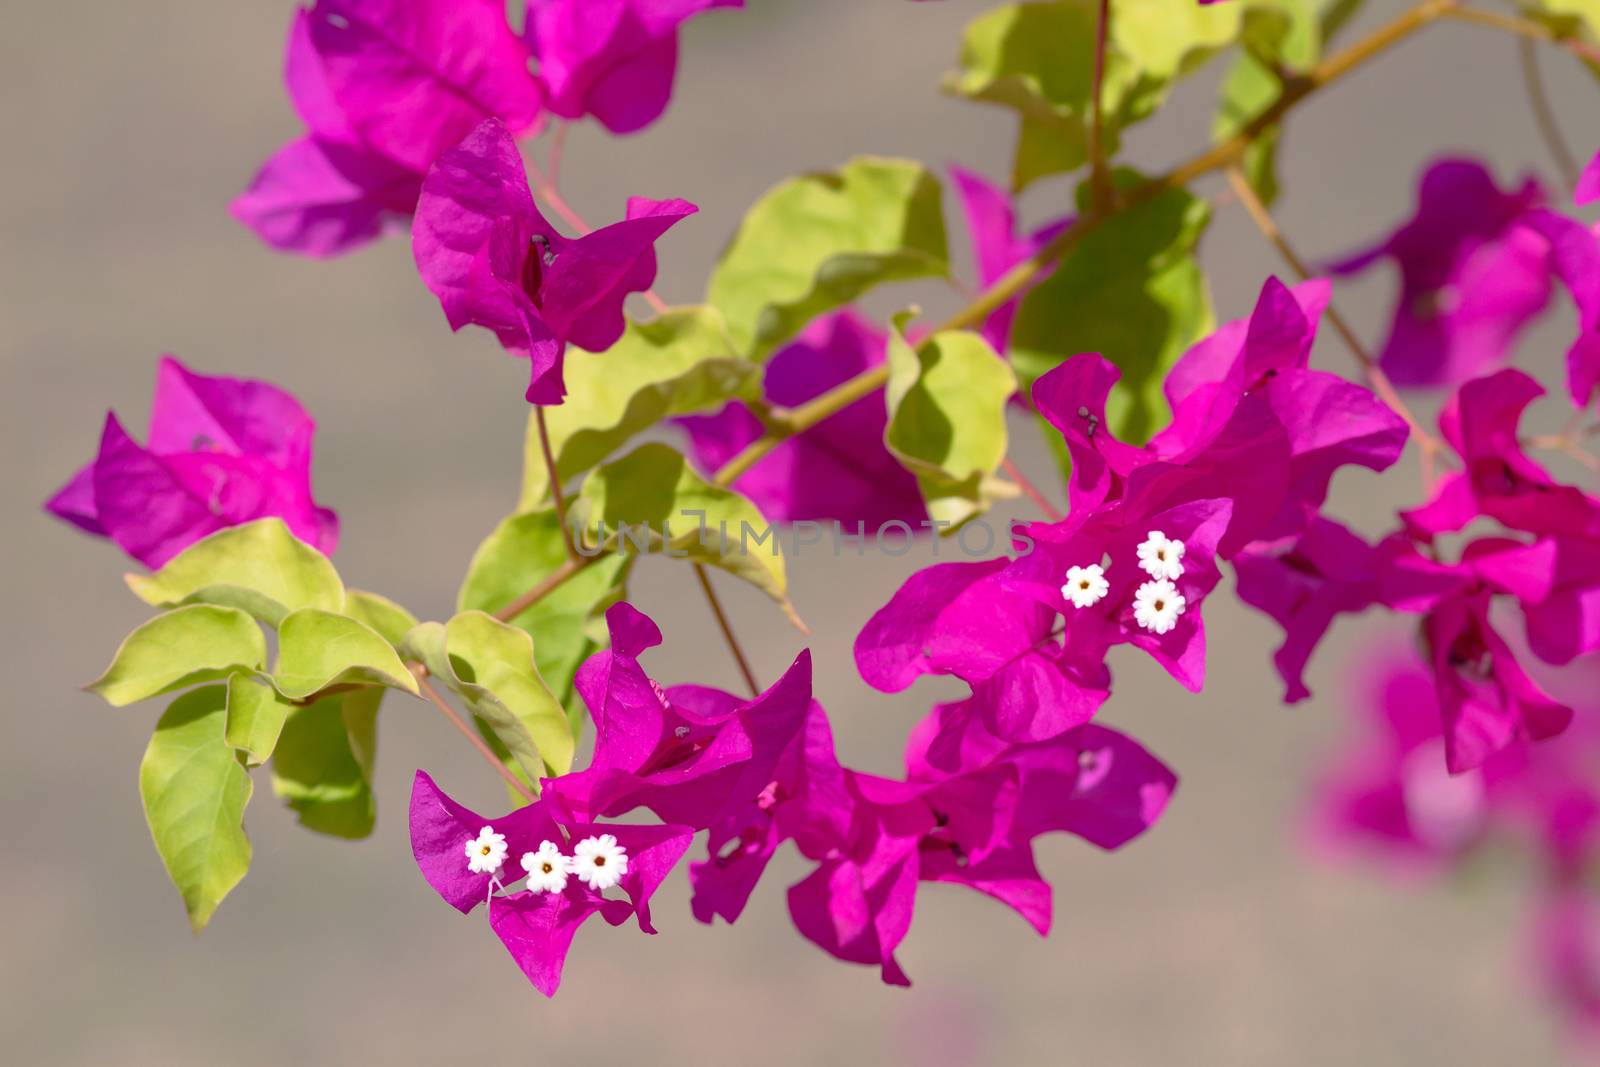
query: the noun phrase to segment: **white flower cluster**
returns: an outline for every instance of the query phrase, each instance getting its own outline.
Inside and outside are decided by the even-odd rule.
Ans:
[[[572,856],[565,855],[557,844],[548,840],[542,841],[537,851],[523,854],[518,862],[527,875],[526,887],[532,893],[564,891],[570,876],[574,876],[596,891],[603,891],[617,885],[628,870],[628,853],[611,833],[582,839],[574,847]],[[466,842],[465,852],[470,873],[493,875],[500,870],[508,853],[508,847],[505,836],[494,831],[491,825],[481,829],[477,838]]]
[[[1139,626],[1158,635],[1172,631],[1186,607],[1186,600],[1173,583],[1183,575],[1184,542],[1168,538],[1162,531],[1149,531],[1146,539],[1137,548],[1139,567],[1152,578],[1139,586],[1134,597],[1134,617]],[[1063,596],[1077,609],[1094,606],[1108,594],[1109,586],[1102,565],[1097,563],[1069,568],[1066,581],[1061,590]]]

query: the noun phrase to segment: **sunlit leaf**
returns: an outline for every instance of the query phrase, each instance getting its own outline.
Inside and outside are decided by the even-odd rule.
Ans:
[[[225,737],[226,689],[214,684],[177,697],[160,719],[139,768],[139,788],[148,824],[161,861],[181,895],[193,929],[197,932],[207,924],[220,902],[244,876],[250,864],[251,848],[241,821],[252,792],[252,781]]]
[[[570,769],[575,746],[564,708],[539,675],[535,662],[534,644],[527,632],[500,622],[478,610],[455,615],[447,624],[423,623],[408,636],[404,648],[427,666],[429,673],[462,698],[470,710],[484,722],[512,758],[524,781],[533,786],[548,773],[561,774]]]
[[[416,682],[391,645],[377,631],[351,617],[314,609],[301,609],[284,618],[279,630],[278,658],[271,677],[279,692],[292,700],[302,700],[330,686],[356,684],[387,685],[417,694]]]
[[[646,444],[589,474],[573,507],[573,518],[583,527],[586,544],[610,543],[632,552],[658,552],[721,568],[760,588],[792,614],[786,590],[785,566],[770,524],[750,501],[734,491],[713,485],[701,477],[681,454],[665,444]]]
[[[1112,395],[1108,412],[1113,430],[1125,440],[1142,441],[1164,422],[1167,412],[1160,385],[1174,360],[1213,325],[1208,289],[1195,256],[1196,245],[1211,215],[1207,203],[1182,189],[1172,189],[1093,228],[1068,253],[1053,273],[1024,297],[1013,325],[1011,340],[1013,364],[1025,387],[1064,359],[1081,352],[1099,352],[1122,369],[1122,380]],[[1130,171],[1117,172],[1118,185],[1131,185],[1140,179]],[[1088,189],[1079,187],[1080,202]]]
[[[1000,105],[1016,112],[1022,123],[1012,177],[1013,188],[1022,189],[1039,177],[1075,169],[1087,161],[1099,6],[1097,0],[1063,0],[1059,2],[1008,4],[986,11],[969,24],[963,38],[959,70],[945,80],[945,90],[965,98]],[[1241,19],[1238,3],[1203,5],[1191,0],[1118,0],[1113,6],[1101,97],[1103,149],[1110,156],[1119,149],[1120,131],[1151,114],[1165,97],[1173,81],[1190,73],[1239,34]]]
[[[279,696],[275,689],[249,672],[236,672],[229,676],[227,684],[227,710],[225,736],[229,745],[245,754],[247,764],[254,766],[265,762],[272,754],[293,705]]]
[[[720,313],[707,305],[672,309],[646,323],[630,322],[621,340],[600,356],[569,348],[564,369],[569,396],[563,404],[543,409],[559,473],[564,480],[596,466],[631,437],[669,417],[717,410],[731,398],[754,398],[761,393],[762,367],[736,355]],[[548,476],[533,413],[529,413],[520,511],[536,510],[548,505]]]
[[[931,518],[958,525],[986,508],[995,491],[991,477],[1007,453],[1006,406],[1017,385],[1014,373],[981,335],[970,331],[946,331],[935,334],[913,347],[903,334],[911,313],[896,315],[888,349],[889,378],[886,393],[890,419],[885,432],[886,447],[916,476]]]
[[[277,626],[288,612],[309,607],[332,611],[343,610],[344,588],[331,562],[313,547],[295,538],[280,518],[269,518],[223,529],[189,546],[150,577],[130,574],[125,578],[132,591],[146,602],[160,607],[196,602],[241,608],[269,626]]]
[[[752,206],[710,278],[707,301],[722,311],[737,349],[761,361],[820,314],[847,305],[869,289],[886,282],[945,275],[949,269],[939,181],[921,164],[899,159],[864,157],[852,160],[837,171],[807,174],[781,183]]]
[[[508,621],[532,635],[538,672],[564,704],[568,700],[573,675],[582,661],[605,641],[605,629],[598,616],[619,597],[626,560],[615,554],[595,558],[590,565],[532,606]],[[477,549],[458,597],[458,611],[479,610],[494,614],[534,587],[567,561],[567,554],[553,510],[516,515],[504,520]]]
[[[344,613],[372,628],[392,645],[398,645],[418,621],[412,613],[392,600],[377,594],[351,588],[347,593]]]
[[[236,668],[255,669],[264,666],[267,652],[264,634],[252,617],[240,609],[193,603],[165,613],[141,625],[126,638],[103,675],[87,688],[114,706],[124,706],[158,694],[225,677]]]

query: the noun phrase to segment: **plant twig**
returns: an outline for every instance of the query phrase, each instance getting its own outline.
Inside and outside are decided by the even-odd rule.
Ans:
[[[1569,192],[1576,187],[1580,174],[1580,167],[1561,130],[1550,102],[1540,67],[1536,40],[1522,36],[1518,41],[1519,57],[1530,106],[1540,133]]]
[[[1368,381],[1379,398],[1403,420],[1420,450],[1425,489],[1432,490],[1435,460],[1442,450],[1442,441],[1426,430],[1404,402],[1378,363],[1357,337],[1345,319],[1330,302],[1323,313],[1344,341],[1361,366]],[[1232,163],[1227,170],[1227,177],[1231,187],[1257,227],[1302,281],[1310,279],[1312,274],[1287,239],[1238,166]]]
[[[479,753],[485,759],[516,793],[531,802],[536,798],[522,781],[496,756],[475,729],[471,727],[443,697],[429,680],[427,668],[420,664],[411,664],[411,670],[423,695],[432,704],[462,733]]]
[[[711,583],[705,565],[695,561],[692,567],[718,625],[752,697],[758,696],[761,691],[753,672]]]
[[[565,140],[570,125],[565,119],[559,119],[554,122],[547,160],[547,168],[548,184],[553,188],[558,186],[561,165],[563,158]]]
[[[1062,518],[1061,514],[1035,485],[1025,476],[1009,456],[1002,460],[1002,468],[1021,490],[1041,511],[1050,521],[1058,521]]]
[[[526,592],[494,613],[495,618],[503,622],[509,622],[559,587],[600,558],[598,555],[570,557]]]
[[[1525,37],[1531,40],[1549,43],[1565,49],[1586,62],[1600,64],[1600,49],[1583,41],[1563,35],[1550,26],[1530,19],[1450,3],[1442,13],[1446,17],[1480,25]]]
[[[1100,0],[1096,26],[1096,34],[1090,105],[1090,123],[1088,133],[1088,153],[1090,166],[1091,202],[1096,211],[1105,211],[1113,193],[1107,166],[1104,138],[1104,119],[1103,92],[1110,17],[1110,0]]]
[[[544,407],[535,405],[534,409],[537,434],[547,471],[547,477],[563,541],[569,559],[578,558],[567,516],[567,507],[560,477],[548,430]]]

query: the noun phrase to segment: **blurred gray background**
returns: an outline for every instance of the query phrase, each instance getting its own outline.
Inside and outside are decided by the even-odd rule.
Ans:
[[[345,521],[338,563],[346,579],[442,619],[474,545],[516,501],[525,372],[481,330],[452,337],[399,239],[323,264],[274,254],[228,217],[224,207],[276,145],[299,132],[278,74],[291,3],[157,0],[96,5],[7,2],[0,46],[0,358],[3,368],[6,713],[0,723],[0,1056],[12,1064],[442,1063],[488,1054],[559,1054],[584,1062],[1263,1065],[1557,1063],[1560,1036],[1519,980],[1517,872],[1435,892],[1407,892],[1366,871],[1320,867],[1293,840],[1305,775],[1345,714],[1340,685],[1358,627],[1346,623],[1313,663],[1314,702],[1285,709],[1268,659],[1276,628],[1219,595],[1210,602],[1210,688],[1191,698],[1140,657],[1121,655],[1108,720],[1130,728],[1183,775],[1176,802],[1154,833],[1112,857],[1062,837],[1041,844],[1041,866],[1056,885],[1057,927],[1042,941],[1005,908],[964,890],[925,887],[901,960],[917,984],[909,993],[880,985],[875,971],[834,962],[791,930],[782,892],[801,872],[791,858],[776,864],[737,929],[693,923],[681,871],[657,899],[658,938],[596,926],[582,932],[554,1003],[531,991],[485,925],[444,908],[415,872],[403,810],[413,769],[424,764],[465,803],[498,811],[501,787],[426,705],[391,696],[382,715],[378,833],[354,845],[301,831],[261,780],[248,819],[256,866],[197,940],[149,842],[137,795],[136,767],[158,707],[111,710],[78,690],[146,611],[122,589],[119,553],[46,519],[37,505],[92,452],[106,407],[142,430],[156,355],[169,350],[204,372],[267,377],[296,392],[321,422],[317,492]],[[1005,173],[1014,129],[1007,114],[937,95],[964,23],[987,5],[876,0],[751,0],[747,12],[708,15],[685,33],[677,97],[665,120],[640,137],[609,139],[587,126],[572,133],[563,187],[592,219],[616,218],[627,194],[690,197],[703,211],[665,241],[659,293],[692,302],[745,205],[778,178],[870,151]],[[1285,149],[1283,224],[1311,256],[1330,256],[1377,235],[1410,210],[1418,167],[1444,150],[1479,152],[1506,178],[1547,162],[1522,94],[1513,42],[1478,27],[1441,25],[1295,113]],[[849,656],[854,632],[910,571],[931,562],[926,547],[899,558],[793,560],[794,599],[813,628],[819,688],[850,762],[893,774],[906,728],[949,689],[927,683],[892,698],[865,689]],[[638,568],[632,599],[663,621],[668,643],[648,661],[663,680],[734,685],[735,674],[685,569],[656,560]],[[1275,260],[1236,205],[1223,204],[1203,246],[1220,318],[1244,315]],[[1207,72],[1129,140],[1128,158],[1157,170],[1204,145],[1217,72]],[[786,666],[802,642],[759,594],[718,581],[764,679]],[[1416,491],[1413,459],[1390,480],[1345,474],[1335,504],[1369,531]],[[1548,55],[1554,95],[1582,154],[1590,151],[1592,85],[1573,63]],[[1388,278],[1342,287],[1338,301],[1374,342],[1388,313]],[[1050,466],[1031,426],[1017,423],[1019,462],[1042,481]],[[1070,189],[1055,181],[1030,192],[1030,218],[1060,213]],[[1528,350],[1548,373],[1563,348],[1561,317]],[[942,311],[950,295],[911,288],[874,307],[914,298]],[[1399,0],[1371,0],[1362,27],[1400,9]],[[1342,366],[1347,354],[1324,342],[1317,362]]]

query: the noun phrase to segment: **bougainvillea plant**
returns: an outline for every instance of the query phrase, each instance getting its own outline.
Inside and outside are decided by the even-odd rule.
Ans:
[[[154,842],[197,930],[245,875],[252,853],[241,822],[259,772],[310,830],[351,838],[373,831],[376,711],[390,689],[433,704],[504,782],[510,811],[472,812],[417,769],[408,826],[421,877],[458,912],[479,908],[533,987],[551,996],[587,919],[656,932],[650,898],[668,877],[688,878],[695,919],[736,923],[777,849],[791,844],[808,870],[786,893],[795,929],[824,952],[909,984],[896,956],[927,883],[965,885],[1049,932],[1053,891],[1034,863],[1034,840],[1059,830],[1109,850],[1133,843],[1175,802],[1177,774],[1141,743],[1096,721],[1115,693],[1111,661],[1131,645],[1193,693],[1206,686],[1207,601],[1233,595],[1280,624],[1284,701],[1307,698],[1307,662],[1340,615],[1398,619],[1416,650],[1388,640],[1360,706],[1358,737],[1317,788],[1313,837],[1339,847],[1365,842],[1412,871],[1447,872],[1494,834],[1534,844],[1532,945],[1549,998],[1584,1036],[1600,1035],[1600,847],[1600,499],[1569,478],[1594,475],[1600,354],[1600,239],[1576,209],[1600,196],[1600,160],[1580,168],[1549,118],[1534,71],[1531,98],[1560,165],[1553,177],[1505,180],[1471,157],[1441,157],[1419,177],[1415,216],[1314,266],[1272,219],[1275,146],[1297,106],[1442,21],[1466,22],[1600,68],[1600,14],[1566,0],[1521,0],[1514,13],[1456,0],[1365,13],[1359,0],[1058,0],[990,5],[972,18],[945,89],[1018,119],[1016,150],[1003,183],[959,165],[942,174],[907,158],[863,157],[780,183],[748,209],[695,305],[668,308],[651,291],[677,225],[697,225],[691,201],[634,198],[596,229],[577,216],[556,188],[566,125],[589,118],[618,136],[648,127],[668,108],[685,24],[741,0],[536,0],[508,11],[502,0],[317,0],[290,20],[284,82],[308,132],[272,155],[232,212],[274,248],[315,257],[409,231],[422,300],[436,298],[451,327],[483,326],[529,365],[527,461],[520,502],[471,559],[453,618],[423,622],[385,596],[346,587],[332,564],[338,519],[312,495],[313,419],[281,388],[160,361],[145,443],[108,415],[96,455],[45,506],[143,565],[127,585],[157,613],[127,637],[92,690],[116,707],[169,694],[139,773]],[[778,679],[756,678],[714,593],[710,568],[757,586],[791,619],[783,545],[824,535],[888,553],[921,536],[957,546],[858,624],[854,664],[870,687],[897,693],[926,675],[953,675],[967,690],[909,729],[899,777],[854,770],[838,750],[803,647]],[[661,629],[626,600],[632,563],[650,553],[694,569],[749,692],[655,677]],[[1214,209],[1200,185],[1215,175],[1283,258],[1285,276],[1258,279],[1258,299],[1217,326],[1196,252]],[[1120,137],[1204,66],[1226,62],[1211,144],[1154,176],[1117,165]],[[1332,481],[1381,474],[1418,487],[1414,504],[1370,537],[1328,510]],[[871,312],[860,300],[913,278],[952,280],[971,300],[942,323]],[[1393,318],[1358,331],[1336,309],[1343,278],[1376,269],[1392,278]],[[1008,459],[1008,427],[1042,433],[1061,463],[1063,509]],[[1525,350],[1529,326],[1570,304],[1577,334],[1563,352]],[[946,210],[967,229],[976,262],[962,273],[947,254]],[[1076,204],[1051,211],[1034,183],[1076,174]],[[985,516],[1003,498],[1036,513],[996,532]],[[1338,371],[1309,364],[1318,331],[1335,333]],[[1020,225],[1023,205],[1053,221]]]

